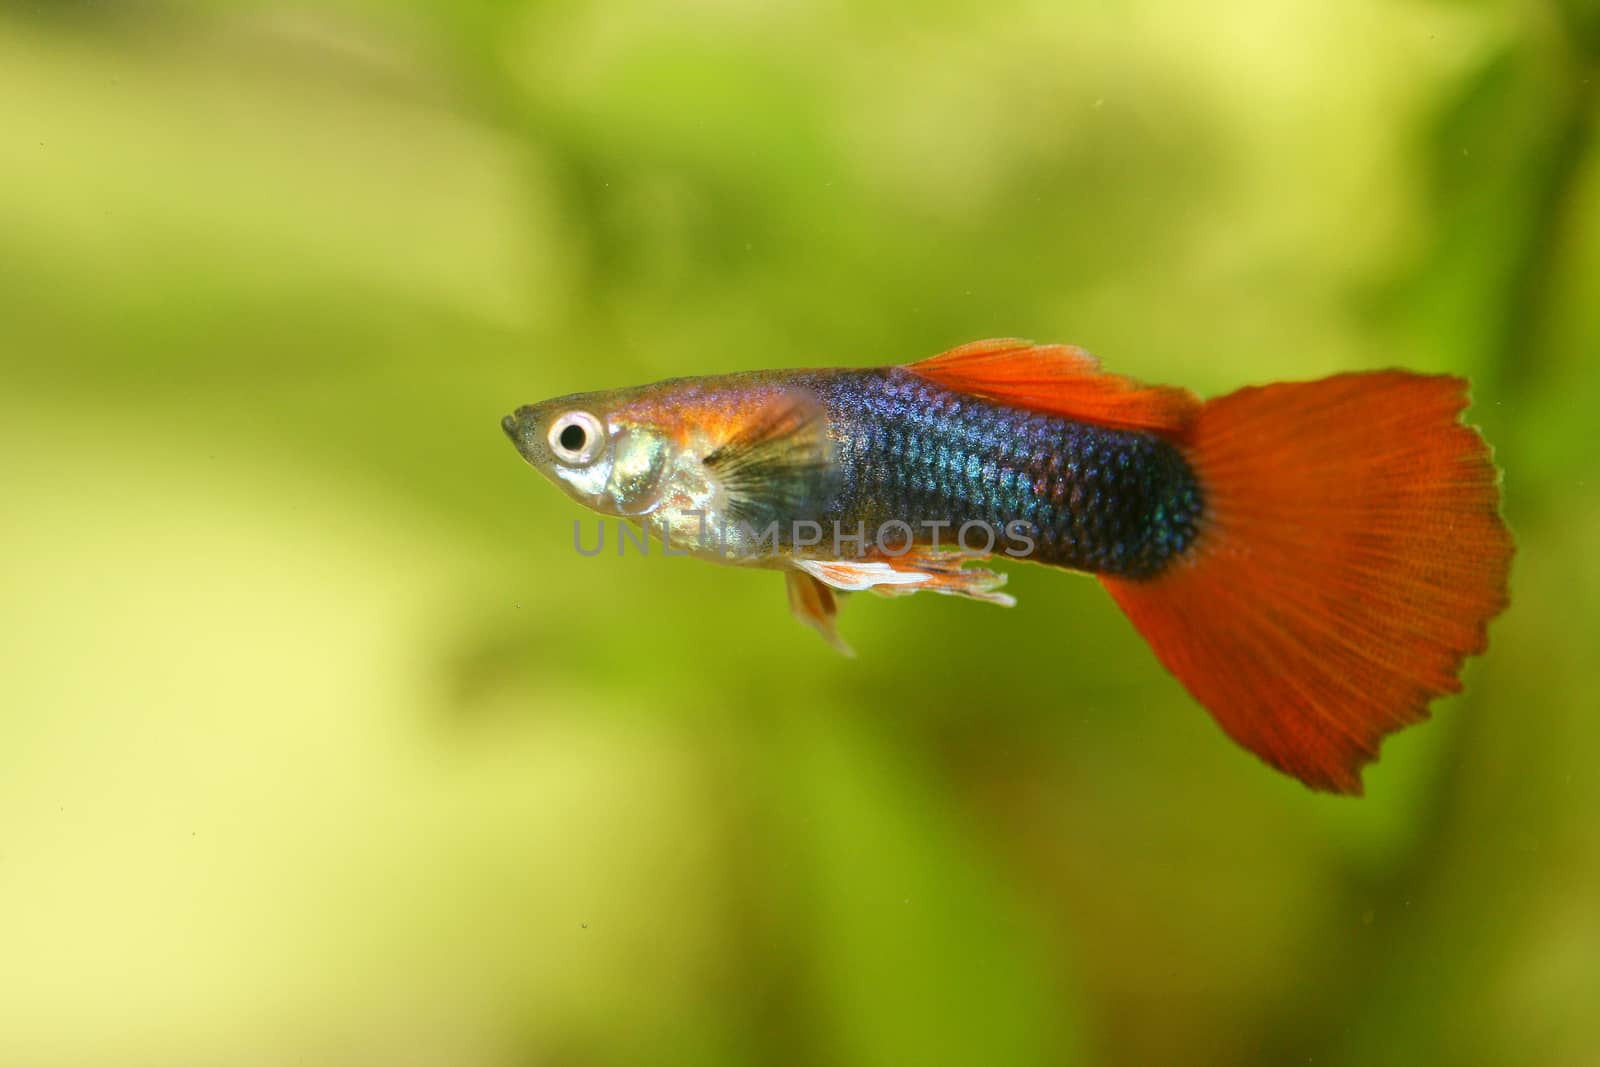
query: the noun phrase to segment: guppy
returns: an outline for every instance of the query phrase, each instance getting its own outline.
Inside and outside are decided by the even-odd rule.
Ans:
[[[1205,402],[1182,388],[1150,386],[1107,373],[1080,348],[990,339],[904,366],[773,371],[671,380],[641,387],[566,396],[519,408],[501,424],[526,461],[590,510],[635,521],[677,550],[723,563],[783,571],[793,612],[839,648],[836,590],[898,595],[927,590],[1009,605],[1002,575],[965,564],[1005,556],[1095,574],[1165,665],[1236,742],[1314,789],[1359,794],[1360,772],[1388,733],[1427,717],[1430,700],[1459,689],[1463,659],[1487,649],[1486,623],[1507,606],[1512,539],[1499,514],[1499,476],[1483,438],[1458,420],[1467,403],[1465,379],[1392,370],[1252,387]]]

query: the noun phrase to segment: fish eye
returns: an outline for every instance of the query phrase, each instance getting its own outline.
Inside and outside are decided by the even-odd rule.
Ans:
[[[563,463],[574,466],[586,466],[598,458],[605,444],[605,429],[596,417],[584,411],[572,411],[559,416],[551,425],[547,440],[554,454]]]

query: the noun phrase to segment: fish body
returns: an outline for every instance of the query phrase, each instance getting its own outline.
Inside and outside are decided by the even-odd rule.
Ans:
[[[818,518],[824,528],[879,530],[893,522],[912,528],[912,545],[931,547],[936,536],[959,548],[961,527],[978,525],[983,537],[1021,525],[1036,546],[1026,555],[1029,561],[1097,573],[1137,577],[1156,573],[1194,539],[1204,503],[1195,473],[1174,445],[1148,432],[1114,428],[999,403],[957,391],[898,367],[874,370],[817,372],[794,380],[822,398],[837,457],[839,486]]]
[[[951,389],[900,367],[739,374],[659,383],[645,393],[566,396],[512,416],[513,440],[537,440],[548,413],[586,405],[608,411],[615,435],[631,441],[644,426],[681,426],[655,434],[632,478],[617,478],[579,500],[622,517],[653,517],[675,547],[690,551],[706,548],[710,531],[733,538],[741,523],[761,531],[776,523],[775,558],[806,553],[803,527],[820,527],[829,547],[835,532],[861,555],[875,548],[959,548],[961,528],[975,525],[999,544],[1006,529],[1027,530],[1029,561],[1094,573],[1139,577],[1155,574],[1194,540],[1203,508],[1202,491],[1191,467],[1173,444],[1149,432],[1108,427],[999,403]],[[751,411],[804,412],[814,404],[824,442],[814,442],[820,466],[786,453],[762,472],[762,482],[731,498],[718,492],[717,459],[732,428]],[[749,560],[740,543],[712,553],[725,561]],[[893,542],[878,546],[876,536],[891,524]],[[636,476],[641,467],[655,470],[664,476]]]
[[[770,371],[673,380],[635,388],[562,397],[517,409],[501,425],[529,463],[590,509],[638,522],[679,549],[717,562],[784,571],[794,612],[843,650],[835,625],[838,591],[940,592],[1005,604],[1004,576],[965,564],[1005,556],[1097,575],[1170,669],[1239,743],[1315,788],[1355,793],[1383,734],[1425,716],[1428,699],[1457,689],[1461,661],[1484,647],[1486,621],[1505,606],[1511,539],[1498,515],[1498,475],[1479,436],[1456,419],[1466,402],[1461,379],[1389,371],[1249,389],[1206,403],[1182,389],[1148,386],[1106,373],[1082,350],[1007,340],[980,342],[907,366]]]

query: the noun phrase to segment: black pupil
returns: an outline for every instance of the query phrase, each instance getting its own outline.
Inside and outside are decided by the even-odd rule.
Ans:
[[[575,423],[569,425],[562,430],[559,436],[559,441],[563,448],[571,452],[576,452],[582,449],[587,439],[586,433],[582,426]]]

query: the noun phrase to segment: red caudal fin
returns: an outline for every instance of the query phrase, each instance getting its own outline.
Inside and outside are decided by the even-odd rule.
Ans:
[[[906,369],[953,390],[983,396],[1002,403],[1105,426],[1148,431],[1164,435],[1182,434],[1201,408],[1196,395],[1180,388],[1147,385],[1102,371],[1098,361],[1084,350],[1064,345],[1036,345],[1026,340],[998,339],[971,343],[910,365]]]
[[[1464,379],[1389,371],[1245,389],[1205,404],[1188,428],[1184,448],[1205,490],[1207,514],[1199,538],[1189,551],[1152,580],[1103,579],[1107,588],[1165,665],[1238,743],[1316,790],[1361,793],[1360,768],[1376,757],[1383,736],[1427,717],[1431,699],[1460,689],[1459,672],[1465,657],[1485,651],[1487,622],[1506,607],[1512,539],[1499,514],[1498,476],[1483,439],[1457,419],[1467,403]]]

